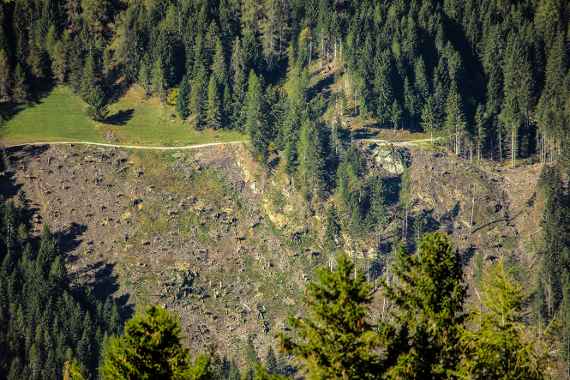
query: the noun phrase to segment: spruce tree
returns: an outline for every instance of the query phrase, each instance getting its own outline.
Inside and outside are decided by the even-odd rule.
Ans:
[[[461,326],[463,319],[462,311],[466,290],[463,280],[463,273],[460,260],[448,237],[442,233],[426,234],[421,240],[416,254],[409,255],[402,248],[398,251],[395,262],[391,270],[393,277],[389,283],[384,282],[383,287],[386,297],[394,307],[388,320],[381,325],[381,336],[386,352],[387,377],[397,379],[401,378],[430,379],[449,379],[455,372],[460,359],[458,350]]]
[[[236,38],[232,47],[231,71],[232,95],[232,103],[231,107],[232,115],[231,117],[233,128],[244,131],[245,127],[245,114],[244,110],[247,87],[247,83],[245,61],[243,50],[239,38]]]
[[[178,321],[163,308],[152,306],[147,309],[144,314],[139,314],[126,323],[123,336],[109,338],[104,350],[101,368],[102,379],[205,379],[210,379],[209,364],[209,359],[199,358],[194,366],[191,362],[188,349],[184,348],[180,341],[180,326]]]
[[[167,90],[166,79],[161,59],[156,59],[152,65],[151,78],[152,88],[155,95],[159,96],[160,100],[164,103],[166,100]]]
[[[17,64],[14,75],[14,83],[12,93],[13,100],[18,103],[22,103],[27,101],[29,97],[29,90],[27,82],[26,75],[21,65]]]
[[[307,317],[290,318],[289,322],[295,336],[280,335],[280,339],[284,350],[295,357],[310,379],[375,379],[381,375],[381,361],[377,350],[379,346],[378,337],[374,329],[367,319],[372,298],[371,288],[361,273],[355,270],[354,264],[344,254],[338,258],[336,270],[320,269],[317,273],[317,280],[308,284],[306,303],[308,307]]]
[[[0,49],[0,103],[7,102],[10,98],[10,82],[11,72],[7,54],[3,49]]]
[[[394,130],[398,129],[400,125],[402,117],[402,110],[397,100],[394,100],[391,106],[390,111],[390,120],[393,126]]]
[[[331,204],[327,209],[326,217],[325,221],[324,244],[324,249],[332,254],[336,252],[336,251],[339,246],[340,240],[341,226],[339,225],[338,216],[335,205]]]
[[[217,38],[215,44],[213,60],[211,70],[212,70],[212,74],[216,80],[218,85],[227,84],[227,71],[226,64],[225,55],[222,43],[220,38]]]
[[[325,189],[325,163],[321,143],[319,136],[319,132],[316,125],[308,120],[305,120],[302,125],[297,147],[298,161],[297,176],[299,186],[307,200],[317,200],[321,198]]]
[[[199,66],[192,81],[190,103],[190,111],[193,118],[193,124],[195,128],[199,130],[205,128],[205,114],[207,90],[207,74],[204,66]]]
[[[533,341],[532,333],[524,322],[524,295],[522,287],[505,267],[504,259],[501,259],[498,263],[489,268],[484,275],[480,293],[483,308],[475,307],[471,318],[471,325],[475,327],[473,331],[465,330],[462,335],[463,356],[459,367],[460,378],[469,379],[520,379],[537,380],[545,378],[544,370],[546,357],[537,351],[537,342]]]
[[[216,129],[220,129],[222,126],[222,120],[221,107],[218,87],[216,78],[212,75],[209,82],[208,89],[208,98],[206,110],[206,124],[209,128]]]
[[[422,128],[425,132],[429,133],[432,141],[433,141],[433,135],[436,130],[438,125],[438,121],[436,119],[436,113],[434,101],[430,95],[425,103],[422,109],[421,114],[421,124]]]
[[[451,91],[447,98],[445,109],[446,118],[445,120],[444,127],[449,137],[454,141],[453,148],[455,154],[460,155],[462,151],[462,144],[466,127],[466,123],[463,109],[463,105],[459,91],[455,82],[451,87]]]
[[[190,113],[189,108],[189,100],[191,91],[190,88],[190,84],[188,78],[184,77],[182,81],[179,89],[176,107],[176,110],[180,118],[184,120],[187,119]]]
[[[254,153],[264,163],[268,153],[268,145],[267,126],[265,122],[264,108],[263,89],[260,81],[255,72],[251,69],[249,76],[245,108],[246,114],[245,129],[250,139]]]

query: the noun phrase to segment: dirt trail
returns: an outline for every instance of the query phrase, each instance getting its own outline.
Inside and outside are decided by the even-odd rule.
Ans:
[[[65,141],[43,142],[34,142],[9,145],[4,146],[4,148],[13,148],[29,146],[54,145],[84,145],[106,147],[139,150],[175,151],[178,150],[190,150],[216,146],[228,145],[245,144],[245,140],[239,141],[221,142],[213,143],[197,144],[182,146],[157,146],[135,145],[129,145],[91,142],[87,141]],[[403,141],[391,141],[379,139],[357,139],[360,141],[384,145],[390,145],[404,147],[408,147],[415,146],[422,143],[437,141],[439,139],[427,139]]]
[[[236,141],[213,143],[198,144],[183,146],[156,146],[134,145],[128,145],[104,143],[100,143],[84,141],[57,141],[55,142],[37,142],[20,144],[8,145],[4,148],[12,148],[30,146],[53,145],[83,145],[130,149],[137,150],[156,150],[160,151],[179,150],[189,150],[216,146],[227,145],[244,144],[246,141]]]
[[[358,141],[373,143],[381,145],[391,145],[401,147],[412,147],[422,143],[433,142],[443,139],[444,138],[435,138],[433,139],[430,138],[426,139],[413,140],[403,141],[393,141],[378,139],[359,139]]]

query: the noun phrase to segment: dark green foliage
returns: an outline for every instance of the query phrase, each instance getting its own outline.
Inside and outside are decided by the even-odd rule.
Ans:
[[[179,322],[163,308],[152,306],[147,309],[145,313],[137,315],[126,323],[123,336],[110,338],[106,343],[102,359],[101,374],[103,379],[189,379],[198,380],[211,378],[209,359],[205,357],[199,357],[193,365],[190,360],[188,349],[184,348],[180,341],[180,329]]]
[[[340,237],[341,227],[339,224],[336,208],[333,203],[327,208],[327,212],[325,222],[325,226],[324,247],[326,251],[335,253],[340,244]]]
[[[7,102],[10,98],[10,77],[11,73],[9,61],[5,51],[0,49],[0,103]]]
[[[389,320],[381,326],[381,336],[385,345],[387,372],[389,378],[438,379],[446,379],[452,377],[460,358],[457,350],[463,318],[462,312],[466,289],[462,279],[463,274],[459,259],[448,237],[440,233],[426,235],[421,239],[417,253],[409,255],[402,249],[398,252],[392,271],[393,278],[383,286],[386,296],[395,307]]]
[[[200,65],[196,70],[196,74],[192,81],[191,90],[190,107],[190,111],[193,118],[193,124],[196,129],[202,129],[205,127],[206,113],[208,86],[208,80],[205,68]]]
[[[567,280],[566,275],[570,269],[570,197],[563,184],[560,166],[553,167],[545,166],[540,179],[540,184],[545,200],[544,212],[541,224],[544,232],[543,265],[543,275],[541,280],[548,296],[544,298],[545,312],[544,318],[551,319],[562,299],[563,287],[563,282]]]
[[[26,211],[15,207],[10,203],[1,202],[0,207],[0,323],[3,327],[0,333],[0,377],[10,379],[28,378],[33,379],[61,378],[65,362],[74,359],[79,360],[89,373],[94,374],[99,361],[99,353],[102,343],[103,333],[114,334],[119,333],[120,321],[117,307],[111,298],[102,303],[86,292],[70,282],[64,265],[65,257],[58,247],[55,238],[45,225],[39,244],[27,237]]]
[[[187,118],[190,113],[189,109],[190,89],[190,84],[187,78],[184,78],[181,83],[177,99],[176,110],[178,114],[183,120]]]
[[[29,95],[29,88],[27,82],[26,76],[20,64],[18,64],[15,71],[14,76],[14,85],[12,91],[13,100],[20,103],[28,101]]]
[[[485,272],[481,289],[481,299],[484,309],[477,307],[471,317],[471,321],[476,327],[474,331],[465,330],[462,335],[462,344],[464,356],[459,367],[460,377],[466,379],[522,379],[535,380],[545,379],[546,355],[537,353],[530,332],[524,322],[524,297],[522,285],[515,280],[512,274],[505,267],[504,261],[502,260]]]
[[[326,184],[324,183],[325,173],[325,159],[322,148],[322,143],[319,134],[319,129],[315,124],[305,119],[302,125],[296,150],[298,157],[298,162],[297,175],[299,187],[307,200],[317,200],[321,198],[325,189]]]
[[[568,312],[570,282],[570,227],[570,195],[564,184],[561,171],[568,170],[564,165],[560,164],[556,166],[545,166],[540,178],[539,185],[545,201],[543,216],[541,224],[543,230],[544,244],[541,250],[542,267],[538,279],[538,284],[535,294],[535,311],[537,323],[544,324],[554,320],[558,320],[560,337],[562,341],[562,353],[565,361],[570,364],[570,350],[568,349],[570,340],[570,316]]]
[[[83,99],[89,106],[88,114],[95,120],[100,121],[104,120],[107,115],[107,97],[103,85],[102,76],[99,67],[95,62],[96,58],[94,55],[89,55],[86,60],[83,72],[82,80],[80,89],[80,93]]]
[[[355,272],[353,263],[344,255],[338,259],[337,268],[333,271],[323,269],[318,272],[318,280],[309,284],[307,292],[307,304],[310,308],[306,318],[290,318],[290,325],[294,328],[296,336],[281,336],[281,341],[284,349],[295,357],[308,373],[308,377],[312,379],[334,378],[339,379],[367,379],[377,378],[380,372],[380,358],[376,350],[379,342],[373,326],[367,321],[368,308],[372,298],[371,288],[361,273]]]
[[[208,87],[208,97],[206,113],[206,124],[208,128],[216,129],[220,129],[222,126],[222,115],[221,106],[222,108],[219,92],[218,83],[215,77],[211,75]]]
[[[178,86],[185,76],[192,85],[191,108],[196,127],[204,128],[209,77],[214,76],[217,82],[223,126],[244,130],[247,116],[245,109],[248,74],[253,69],[264,84],[282,84],[290,70],[301,72],[318,58],[321,68],[343,65],[350,88],[345,95],[352,112],[375,117],[379,126],[438,132],[444,120],[456,154],[503,159],[529,156],[537,152],[545,159],[559,156],[557,146],[568,134],[570,108],[567,104],[569,74],[568,39],[570,7],[562,0],[531,0],[512,3],[486,0],[407,1],[391,0],[385,2],[312,0],[288,1],[214,0],[209,2],[178,0],[156,2],[76,0],[14,0],[2,3],[0,51],[4,51],[9,65],[10,81],[0,81],[8,88],[0,89],[0,98],[9,92],[17,102],[31,99],[35,88],[27,89],[21,86],[54,79],[70,85],[79,93],[90,56],[97,52],[103,82],[111,84],[121,77],[129,84],[136,82],[165,102],[169,90]],[[288,111],[274,124],[281,129],[270,133],[273,144],[284,153],[288,174],[294,174],[296,166],[296,144],[304,110],[287,106]],[[485,111],[484,124],[476,113],[482,106]],[[9,77],[0,71],[0,79]]]
[[[264,91],[260,79],[252,69],[249,76],[246,99],[245,102],[245,130],[249,136],[255,154],[263,163],[269,154],[268,127],[266,121]]]

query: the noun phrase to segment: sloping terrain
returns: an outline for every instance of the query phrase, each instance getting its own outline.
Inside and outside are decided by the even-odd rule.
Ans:
[[[94,291],[121,297],[126,309],[152,303],[161,303],[180,313],[188,345],[198,350],[213,342],[218,351],[236,358],[251,340],[263,353],[290,313],[297,313],[305,284],[317,265],[327,264],[330,258],[320,251],[319,232],[300,229],[303,220],[312,230],[321,228],[318,215],[309,216],[289,186],[276,176],[268,179],[252,160],[246,148],[240,145],[216,146],[193,151],[169,152],[127,151],[115,148],[62,145],[18,148],[8,151],[12,178],[2,185],[2,194],[10,196],[20,190],[19,202],[26,201],[34,213],[32,217],[38,233],[45,222],[59,235],[60,244],[69,254],[69,267],[79,282],[92,284]],[[443,229],[451,234],[467,263],[478,251],[488,258],[514,253],[519,258],[530,244],[538,212],[534,190],[539,168],[501,169],[477,166],[448,154],[411,148],[398,148],[405,162],[378,156],[373,147],[363,149],[371,169],[400,183],[399,205],[393,206],[393,218],[380,240],[389,239],[395,242],[402,234],[413,240],[414,234]],[[356,247],[358,253],[374,252],[374,242],[362,241]],[[390,254],[381,250],[378,256]]]

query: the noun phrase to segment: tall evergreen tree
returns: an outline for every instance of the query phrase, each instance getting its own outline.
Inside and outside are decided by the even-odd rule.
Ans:
[[[545,357],[536,351],[537,347],[528,328],[523,322],[524,316],[523,306],[524,300],[522,286],[513,277],[505,267],[504,261],[501,260],[486,272],[482,282],[481,297],[484,309],[476,307],[471,317],[473,326],[477,326],[474,331],[465,330],[462,337],[464,352],[460,367],[460,378],[469,379],[544,379],[544,369]]]
[[[190,103],[190,110],[193,117],[193,124],[196,129],[203,129],[205,125],[205,111],[207,98],[207,76],[206,69],[200,65],[197,69],[194,77],[192,81]]]
[[[182,81],[179,89],[177,101],[176,108],[178,114],[183,120],[187,119],[190,113],[189,108],[189,103],[191,91],[189,81],[187,77],[184,77]]]
[[[392,268],[393,279],[383,285],[385,295],[394,306],[391,316],[381,327],[381,335],[385,345],[389,378],[444,379],[451,378],[458,368],[459,358],[458,346],[461,328],[463,303],[466,293],[460,261],[448,237],[440,233],[426,235],[421,239],[417,252],[409,256],[402,248],[397,254],[396,261]]]
[[[299,164],[297,171],[298,184],[308,200],[316,200],[321,198],[325,189],[325,162],[322,149],[322,144],[319,137],[319,132],[316,125],[308,120],[305,120],[302,125],[297,150]]]
[[[8,101],[10,98],[10,80],[11,72],[7,54],[4,50],[0,50],[0,103]]]
[[[179,322],[164,309],[154,306],[147,309],[145,313],[137,315],[131,320],[127,322],[123,336],[110,338],[105,347],[101,369],[103,379],[189,379],[210,379],[209,360],[205,358],[199,358],[196,364],[192,365],[188,351],[180,342],[180,329]]]
[[[452,138],[453,144],[453,149],[456,155],[460,155],[462,152],[462,143],[465,137],[464,134],[466,130],[466,123],[463,108],[463,103],[458,89],[456,83],[451,86],[450,94],[448,96],[445,108],[446,119],[445,120],[444,127],[448,134]]]
[[[20,64],[17,64],[16,69],[14,75],[14,83],[12,93],[13,101],[21,103],[26,102],[29,98],[29,89],[25,72]]]
[[[265,120],[264,109],[263,90],[261,82],[255,72],[251,69],[249,76],[245,108],[246,112],[245,129],[248,134],[255,155],[260,158],[263,163],[267,157],[269,140],[268,142],[267,126]]]
[[[208,98],[206,110],[206,125],[210,128],[214,129],[218,129],[222,127],[222,119],[221,106],[217,81],[215,77],[212,75],[209,82],[208,89]]]
[[[375,379],[381,374],[381,361],[377,351],[379,341],[373,327],[368,321],[367,316],[372,296],[372,292],[363,275],[355,270],[354,265],[345,255],[338,258],[337,268],[333,271],[322,269],[318,272],[318,280],[309,284],[307,292],[308,315],[303,318],[291,318],[289,322],[296,336],[280,336],[284,350],[293,355],[299,363],[307,372],[308,378],[313,379],[333,378],[338,379]]]

